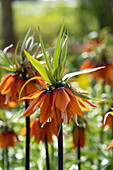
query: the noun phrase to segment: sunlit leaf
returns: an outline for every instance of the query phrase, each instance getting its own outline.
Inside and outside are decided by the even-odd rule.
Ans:
[[[86,96],[79,93],[70,85],[70,89],[74,95],[75,95],[81,98],[88,100],[101,101],[103,100],[101,99],[97,99]]]
[[[5,122],[5,115],[2,111],[1,109],[0,111],[0,115],[1,119]]]
[[[5,59],[7,63],[13,67],[14,67],[14,66],[10,59],[8,58],[6,53],[3,53]]]
[[[15,72],[17,69],[17,68],[6,67],[4,66],[0,66],[2,68],[6,70]]]
[[[18,117],[22,114],[23,116],[23,109],[21,110],[10,118],[10,119],[7,120],[7,123],[11,123],[11,120],[13,120]]]
[[[92,68],[90,69],[86,69],[84,70],[71,73],[65,75],[62,80],[65,81],[68,79],[69,79],[75,76],[79,76],[78,75],[90,73],[98,70],[101,69],[105,68],[105,66],[101,66],[103,67]]]
[[[17,52],[19,45],[19,41],[18,41],[14,54],[14,62],[17,67],[19,66],[17,62],[16,56],[17,58]]]
[[[62,76],[64,69],[67,56],[68,46],[68,35],[66,38],[66,46],[65,53],[63,61],[62,68],[60,76],[62,77]]]
[[[22,55],[22,51],[25,45],[27,39],[31,31],[32,27],[30,27],[26,35],[22,44],[21,53]]]
[[[20,97],[22,92],[24,88],[30,81],[38,79],[44,80],[43,77],[39,76],[34,77],[30,78],[27,82],[26,80],[26,84],[25,82],[21,89],[19,95],[19,99],[20,101]],[[41,89],[41,88],[43,88],[38,85],[37,86]]]
[[[49,70],[51,74],[53,74],[51,66],[48,58],[44,47],[42,36],[40,30],[39,31],[39,36],[42,49],[44,56],[48,69]]]
[[[53,60],[53,70],[55,77],[57,75],[56,71],[58,68],[59,55],[59,51],[61,40],[64,27],[64,23],[63,23],[60,33],[58,37],[57,43],[56,46],[54,55]]]
[[[44,79],[49,85],[53,85],[51,84],[55,85],[56,83],[55,79],[54,78],[51,74],[40,62],[35,59],[24,49],[23,49],[25,54],[26,54],[27,57],[35,68],[37,69]]]

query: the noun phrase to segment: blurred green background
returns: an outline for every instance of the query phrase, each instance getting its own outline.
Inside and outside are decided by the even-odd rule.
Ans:
[[[5,0],[1,0],[0,3],[0,50],[7,46],[11,43],[17,44],[18,40],[22,42],[29,28],[32,26],[32,33],[35,33],[35,39],[39,44],[38,31],[38,26],[39,26],[43,36],[45,47],[52,47],[55,45],[61,26],[64,21],[65,25],[65,28],[68,29],[69,38],[68,61],[67,63],[69,72],[78,70],[79,65],[84,59],[81,55],[81,47],[88,38],[88,33],[95,31],[100,33],[102,40],[106,43],[110,45],[110,49],[112,49],[113,37],[112,35],[113,31],[113,0],[74,0],[38,1],[17,1]],[[108,128],[105,129],[103,143],[100,142],[102,113],[101,108],[91,109],[91,112],[86,115],[86,119],[90,130],[86,132],[86,143],[85,147],[81,151],[82,170],[110,170],[110,164],[112,160],[112,151],[106,152],[105,150],[107,146],[110,142],[112,133]],[[64,137],[64,170],[78,170],[77,153],[77,149],[72,149],[72,137],[71,133],[73,126],[73,122],[70,121],[70,124],[65,126],[63,130],[71,136],[69,137]],[[44,146],[42,143],[38,145],[32,139],[31,146],[31,165],[31,170],[38,170],[46,169],[44,150]],[[20,138],[21,142],[17,144],[15,148],[9,150],[10,158],[11,170],[24,170],[24,152],[23,148],[25,145],[25,138]],[[91,86],[92,82],[92,77],[85,78],[81,77],[75,80],[79,82],[77,85],[81,86],[84,90],[88,90],[90,95],[94,94],[93,95],[98,98],[102,98],[102,83],[101,79],[98,83]],[[4,1],[11,2],[13,24],[10,25],[13,29],[13,35],[8,29],[7,25],[10,19],[4,21],[6,25],[4,27],[3,20],[3,13],[2,2]],[[54,144],[49,145],[51,163],[55,170],[57,169],[57,139],[54,139]],[[15,131],[19,134],[20,130],[24,125],[24,119],[22,115],[18,117],[20,118],[14,121],[14,127]],[[108,85],[106,88],[107,93],[106,95],[110,97],[110,88]],[[3,167],[2,156],[0,155],[0,167]],[[110,55],[111,59],[113,54],[111,51]],[[0,58],[0,62],[4,64],[4,62]],[[100,160],[101,167],[98,165]],[[15,110],[14,111],[9,114],[14,114]],[[54,151],[54,159],[52,155]],[[4,36],[3,32],[7,33]],[[3,152],[0,149],[0,154]],[[7,13],[7,10],[4,11]],[[18,109],[15,111],[18,112]],[[103,94],[105,97],[105,93]]]

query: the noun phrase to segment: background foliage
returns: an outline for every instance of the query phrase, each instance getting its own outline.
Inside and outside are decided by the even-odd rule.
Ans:
[[[69,71],[69,72],[79,70],[80,63],[86,59],[84,55],[82,54],[83,50],[83,44],[86,43],[89,38],[89,33],[93,31],[97,31],[102,40],[105,44],[109,52],[108,58],[112,58],[112,50],[113,42],[112,29],[112,25],[106,25],[102,26],[100,19],[99,1],[94,4],[88,1],[76,1],[56,1],[55,2],[49,1],[45,2],[41,1],[37,2],[21,2],[17,1],[12,3],[13,14],[14,24],[14,31],[16,38],[16,43],[20,38],[21,42],[22,42],[30,26],[32,26],[32,33],[35,29],[35,39],[39,44],[39,39],[37,31],[39,25],[43,36],[44,42],[46,48],[54,46],[60,29],[64,19],[66,29],[68,27],[69,39],[69,44],[67,64],[66,72]],[[101,104],[97,103],[100,107],[92,109],[89,113],[85,113],[85,120],[87,121],[88,127],[86,131],[86,142],[85,146],[81,151],[81,159],[82,163],[81,165],[81,169],[86,170],[95,170],[99,169],[99,160],[101,165],[101,170],[105,170],[110,169],[112,158],[112,149],[106,152],[105,150],[107,146],[110,142],[112,138],[112,132],[107,126],[103,132],[103,140],[101,144],[101,128],[102,114]],[[68,137],[64,136],[64,170],[77,170],[77,149],[72,149],[72,131],[74,123],[71,120],[69,125],[64,126],[64,132],[70,135]],[[93,79],[91,75],[85,76],[76,77],[74,85],[82,88],[89,91],[89,95],[92,95],[97,98],[101,98],[106,97],[111,98],[110,87],[107,85],[103,94],[102,90],[102,86],[103,80],[99,80],[99,81],[93,84]],[[31,162],[30,164],[31,170],[37,169],[41,170],[46,169],[45,154],[45,149],[43,143],[37,144],[33,138],[31,141],[31,153],[30,158]],[[9,153],[10,164],[11,170],[24,170],[24,158],[25,154],[24,147],[25,137],[19,137],[20,141],[14,149],[10,148]],[[19,135],[21,128],[25,125],[25,121],[22,114],[23,108],[19,107],[10,111],[4,111],[0,110],[2,112],[6,115],[6,119],[12,118],[10,116],[16,115],[20,110],[21,114],[17,118],[10,120],[13,125],[14,129],[17,133]],[[55,170],[57,169],[57,140],[54,136],[54,142],[49,145],[49,149],[51,165]],[[0,148],[0,168],[3,169],[5,160],[4,151]],[[0,28],[0,43],[1,49],[3,44],[2,31]],[[6,65],[4,59],[0,59],[0,65]],[[4,74],[4,70],[0,69],[0,78]],[[109,109],[107,104],[104,104],[105,109],[103,110],[106,111]],[[35,116],[33,115],[31,119]],[[1,18],[1,12],[0,15]]]

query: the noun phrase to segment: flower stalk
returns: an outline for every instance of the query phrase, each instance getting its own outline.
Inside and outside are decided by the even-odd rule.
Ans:
[[[26,118],[26,152],[25,165],[25,169],[28,170],[30,169],[30,164],[29,166],[30,162],[30,116],[29,116],[27,117]],[[25,108],[26,109],[27,109],[29,105],[27,100],[26,99]]]
[[[78,170],[81,170],[81,163],[80,159],[81,155],[80,144],[78,144]]]
[[[61,127],[58,127],[58,132],[59,132],[58,139],[58,170],[63,170],[63,135],[62,131],[63,133],[63,128],[61,124]],[[60,133],[59,131],[60,130]]]
[[[47,170],[51,170],[50,169],[49,156],[48,148],[47,135],[45,138],[45,144],[46,156],[46,164]]]
[[[8,148],[6,148],[6,169],[9,170],[9,157],[8,152]]]

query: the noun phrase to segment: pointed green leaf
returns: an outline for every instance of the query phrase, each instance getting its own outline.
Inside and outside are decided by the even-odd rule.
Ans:
[[[0,111],[0,115],[1,119],[5,122],[5,116],[4,111],[3,113],[1,109]]]
[[[16,59],[18,47],[19,47],[19,41],[18,41],[14,54],[14,62],[17,67],[18,67],[17,59]]]
[[[59,54],[58,67],[56,70],[56,77],[57,81],[59,81],[61,77],[61,72],[62,64],[63,54],[64,56],[63,51],[63,45],[65,34],[63,34],[61,38],[59,50]]]
[[[20,101],[20,97],[22,92],[24,88],[30,81],[38,79],[45,80],[42,78],[44,77],[38,76],[30,78],[27,82],[26,80],[26,84],[25,82],[21,89],[19,95],[19,99]],[[43,88],[38,85],[37,86],[40,88]]]
[[[7,124],[10,123],[11,123],[11,121],[18,117],[22,114],[23,116],[24,109],[21,110],[17,113],[13,115],[10,119],[7,120]]]
[[[102,101],[102,99],[97,99],[86,96],[79,93],[70,85],[70,89],[74,95],[79,97],[83,99],[90,100],[98,101]]]
[[[54,75],[56,76],[57,75],[56,71],[58,67],[59,55],[59,51],[61,40],[64,27],[64,23],[63,23],[59,36],[57,42],[54,55],[53,60],[53,67]]]
[[[0,66],[2,68],[6,70],[15,72],[17,69],[17,68],[6,67],[4,66]]]
[[[51,66],[48,58],[44,47],[42,36],[40,30],[39,31],[39,36],[42,49],[44,56],[48,69],[49,70],[51,74],[53,74]]]
[[[62,66],[61,75],[60,73],[61,76],[61,78],[64,70],[64,69],[66,61],[68,48],[68,35],[66,38],[66,46],[65,53]]]
[[[71,78],[75,76],[79,76],[78,75],[90,73],[98,70],[101,69],[105,68],[105,66],[100,67],[94,68],[84,70],[71,73],[67,74],[63,77],[63,81],[67,81],[66,80]]]
[[[27,39],[31,31],[32,27],[33,26],[31,26],[28,31],[26,35],[22,44],[21,53],[22,55],[22,51],[25,45]]]
[[[24,49],[23,49],[25,54],[34,67],[37,69],[44,79],[49,85],[55,85],[56,83],[55,79],[54,78],[51,74],[40,62],[35,59]]]
[[[10,59],[8,58],[6,53],[2,53],[4,54],[4,57],[7,63],[9,63],[9,66],[10,64],[13,68],[14,66]]]

